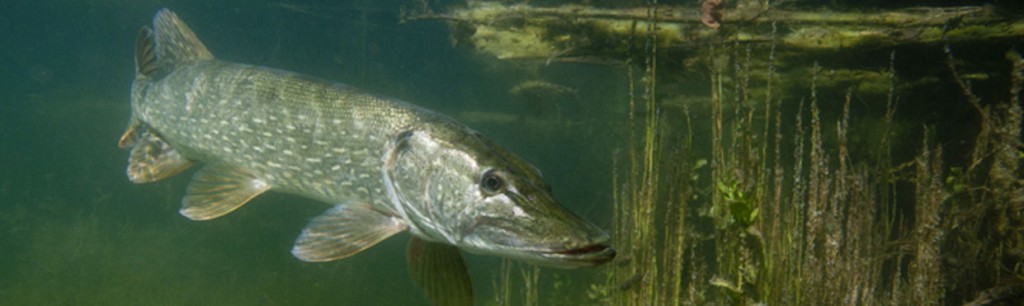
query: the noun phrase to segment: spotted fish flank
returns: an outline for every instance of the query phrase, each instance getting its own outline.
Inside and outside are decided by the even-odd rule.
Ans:
[[[459,250],[511,258],[549,266],[569,268],[595,266],[611,260],[615,254],[604,231],[557,205],[536,168],[453,119],[408,103],[291,72],[218,60],[174,13],[165,9],[155,16],[152,29],[145,27],[139,32],[136,45],[136,78],[131,88],[132,114],[129,125],[117,144],[131,150],[127,172],[132,183],[150,183],[172,176],[196,164],[201,165],[187,188],[180,213],[193,220],[210,220],[234,211],[256,196],[271,190],[314,199],[335,205],[309,223],[297,240],[291,252],[302,261],[325,261],[341,259],[358,253],[404,230],[412,234],[408,261],[414,278],[436,304],[465,305],[472,304],[472,290]]]

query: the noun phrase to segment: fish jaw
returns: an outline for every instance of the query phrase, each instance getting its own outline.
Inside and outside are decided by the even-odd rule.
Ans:
[[[472,252],[510,258],[524,261],[542,266],[569,269],[598,266],[614,259],[616,252],[609,244],[610,236],[603,230],[562,207],[545,194],[536,196],[516,197],[496,197],[490,207],[514,206],[512,214],[503,214],[500,209],[481,209],[482,213],[475,216],[471,226],[464,231],[459,245]]]
[[[517,248],[513,247],[495,248],[493,244],[486,243],[481,239],[469,238],[462,244],[462,248],[474,253],[503,257],[523,261],[545,267],[568,269],[584,268],[598,266],[608,262],[615,258],[617,252],[606,241],[578,247],[558,249],[528,248]]]
[[[616,256],[616,252],[613,248],[606,244],[602,243],[580,248],[536,254],[540,259],[531,260],[540,265],[544,265],[562,268],[577,268],[597,266],[612,260]]]
[[[395,209],[410,226],[411,233],[426,240],[454,245],[469,252],[515,259],[549,267],[576,268],[600,265],[614,258],[616,252],[609,245],[609,235],[600,228],[567,210],[556,202],[539,172],[533,166],[485,139],[476,132],[455,125],[433,124],[429,129],[414,129],[400,134],[384,156],[384,180]]]

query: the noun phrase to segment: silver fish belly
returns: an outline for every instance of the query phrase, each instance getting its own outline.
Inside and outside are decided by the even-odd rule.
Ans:
[[[405,102],[371,94],[347,86],[281,70],[217,60],[174,13],[164,9],[154,19],[154,27],[140,30],[136,45],[136,78],[132,85],[132,116],[118,146],[131,149],[127,174],[132,183],[149,183],[173,176],[199,163],[201,167],[191,180],[182,201],[181,214],[194,220],[210,220],[231,212],[258,195],[271,190],[319,200],[334,206],[308,223],[291,251],[297,258],[307,261],[331,261],[351,256],[407,229],[410,233],[409,260],[411,274],[435,304],[464,305],[472,304],[472,287],[459,250],[521,260],[542,265],[565,268],[590,267],[610,261],[615,255],[606,232],[558,205],[537,168],[452,119]]]

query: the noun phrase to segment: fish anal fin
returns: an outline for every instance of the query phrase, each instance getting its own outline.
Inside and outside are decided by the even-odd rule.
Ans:
[[[304,261],[315,262],[331,261],[351,256],[364,250],[408,228],[402,220],[378,211],[366,204],[358,203],[348,203],[337,205],[310,221],[296,241],[291,254]]]
[[[137,128],[131,126],[122,139],[122,144],[134,143],[129,158],[129,165],[127,169],[127,175],[132,183],[146,183],[158,181],[175,175],[187,169],[192,165],[192,161],[184,157],[154,133],[148,131],[143,133],[137,140],[124,140],[134,138]]]
[[[407,259],[412,277],[434,305],[443,306],[469,306],[473,305],[472,283],[466,266],[460,252],[456,247],[442,243],[426,241],[413,236],[409,242]]]
[[[189,63],[201,60],[209,60],[214,58],[207,48],[197,37],[194,33],[183,21],[179,19],[175,13],[167,9],[161,9],[154,18],[153,22],[156,45],[156,56],[162,62],[174,65],[185,63]]]
[[[270,189],[270,185],[246,171],[222,164],[210,164],[205,166],[196,173],[188,185],[186,195],[182,201],[182,207],[179,212],[183,215],[193,220],[208,220],[222,216],[240,207],[253,198]]]
[[[120,138],[118,142],[118,147],[122,149],[126,149],[134,146],[139,138],[138,132],[141,128],[141,124],[133,117],[125,131]]]

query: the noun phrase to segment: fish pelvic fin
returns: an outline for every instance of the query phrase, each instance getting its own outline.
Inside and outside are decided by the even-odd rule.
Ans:
[[[175,175],[189,168],[193,163],[179,153],[152,131],[145,131],[135,140],[135,135],[141,126],[132,124],[119,143],[123,145],[131,145],[132,149],[129,158],[129,165],[127,169],[128,179],[134,183],[146,183],[158,181]]]
[[[229,213],[240,207],[255,197],[270,189],[269,184],[257,178],[247,171],[222,164],[210,164],[205,166],[196,173],[187,188],[186,195],[182,201],[182,207],[179,212],[184,216],[196,221],[213,219]]]
[[[424,292],[434,305],[443,306],[473,306],[473,300],[472,283],[466,266],[459,250],[454,246],[442,243],[426,241],[414,236],[409,243],[407,257],[410,273],[416,283]]]
[[[351,256],[373,246],[391,236],[405,230],[407,226],[402,220],[376,210],[367,204],[359,203],[346,203],[337,205],[310,221],[296,241],[291,253],[301,260],[311,262],[319,262],[337,260]]]

